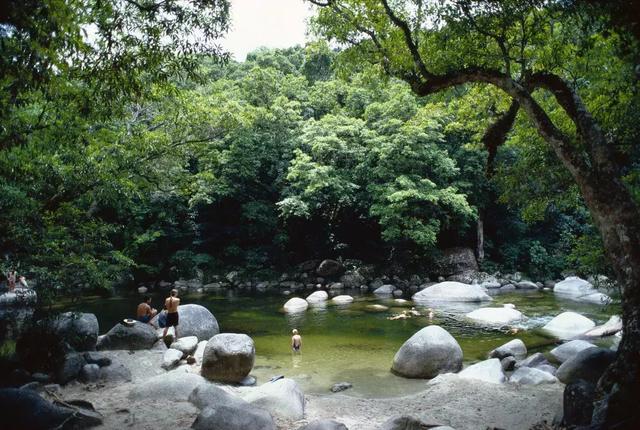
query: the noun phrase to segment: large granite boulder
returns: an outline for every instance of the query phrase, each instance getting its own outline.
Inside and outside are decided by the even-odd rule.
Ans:
[[[366,279],[361,275],[359,271],[355,270],[353,271],[348,271],[340,277],[339,282],[343,284],[345,288],[349,289],[350,288],[358,288],[366,282]]]
[[[149,349],[153,346],[157,339],[157,335],[155,329],[150,325],[136,321],[130,326],[118,323],[103,336],[99,337],[96,346],[98,350],[134,350]]]
[[[573,357],[564,362],[558,369],[556,373],[557,378],[566,385],[581,379],[596,384],[606,369],[615,359],[616,353],[608,349],[596,347],[597,348],[588,348],[583,350]]]
[[[582,380],[578,380],[566,385],[563,396],[563,424],[570,428],[577,426],[585,426],[591,423],[594,406],[593,401],[595,397],[596,385],[593,383]]]
[[[198,345],[198,338],[195,336],[185,336],[187,337],[182,337],[170,345],[170,348],[181,351],[185,356],[193,354],[195,352]]]
[[[163,359],[161,367],[166,370],[170,370],[178,366],[184,354],[181,350],[170,348],[164,352]]]
[[[322,290],[318,290],[309,295],[306,299],[307,303],[312,304],[323,303],[327,301],[328,299],[328,294],[326,291]]]
[[[182,369],[177,369],[172,371],[162,374],[153,377],[135,385],[128,395],[130,399],[136,401],[156,400],[177,401],[188,401],[190,395],[197,386],[206,383],[205,379],[199,375],[187,372]]]
[[[67,354],[66,354],[57,367],[55,374],[55,380],[61,384],[65,384],[77,378],[86,362],[83,355],[80,353],[72,352]]]
[[[0,295],[0,339],[18,339],[29,327],[35,313],[35,308],[37,301],[37,293],[31,289],[17,288],[12,292],[7,292]]]
[[[573,277],[568,277],[564,280],[555,284],[554,289],[554,294],[574,300],[598,304],[606,304],[611,301],[610,297],[597,291],[591,283],[578,277],[572,276]]]
[[[32,390],[9,388],[0,389],[0,407],[1,427],[10,430],[47,430],[57,428],[73,429],[88,428],[102,424],[102,416],[93,410],[81,408],[69,408],[56,405],[42,398],[36,391]]]
[[[475,271],[477,272],[479,268],[473,251],[471,248],[459,247],[444,249],[443,255],[437,262],[438,269],[443,276],[453,275],[465,272]]]
[[[353,297],[349,295],[339,295],[332,298],[332,302],[336,304],[346,304],[350,303],[354,301]]]
[[[571,339],[584,333],[595,327],[595,322],[584,316],[574,312],[566,311],[555,317],[542,328],[545,331],[555,337],[562,339]]]
[[[317,275],[323,277],[328,277],[335,276],[341,274],[344,270],[344,266],[339,262],[335,260],[327,259],[322,261],[316,270]]]
[[[209,407],[205,409],[198,415],[191,428],[195,430],[210,430],[214,429],[235,430],[276,430],[276,426],[271,415],[265,410],[258,408],[248,408],[231,405],[222,405],[214,407]]]
[[[458,375],[462,378],[479,380],[492,383],[501,383],[506,380],[500,360],[496,358],[492,358],[472,365],[462,370]]]
[[[203,306],[195,304],[187,304],[178,306],[179,320],[178,333],[181,337],[196,336],[200,341],[209,339],[220,332],[218,323],[214,315],[208,309]],[[157,316],[152,320],[152,324],[157,325]]]
[[[115,362],[111,364],[103,367],[100,367],[99,378],[100,381],[108,383],[132,382],[132,375],[130,369],[123,363],[119,362]]]
[[[537,368],[529,367],[520,367],[512,374],[509,380],[510,382],[522,385],[536,385],[550,383],[554,383],[558,381],[558,379],[550,373]]]
[[[622,319],[617,315],[612,315],[608,321],[601,325],[595,327],[584,334],[584,336],[593,338],[600,337],[609,336],[617,333],[621,331],[623,327]]]
[[[250,404],[239,397],[233,395],[221,387],[211,383],[198,385],[189,396],[188,401],[199,409],[205,409],[209,407],[214,407],[222,405],[228,405],[235,406],[239,408],[251,408]]]
[[[298,430],[349,430],[344,424],[332,419],[319,419],[314,421],[313,421],[304,426],[299,428]]]
[[[524,315],[517,310],[506,306],[498,308],[496,307],[487,307],[478,309],[466,314],[466,317],[477,323],[488,325],[506,325],[523,319]]]
[[[458,282],[448,281],[444,281],[427,287],[413,295],[413,300],[418,302],[425,301],[443,301],[474,302],[491,301],[491,298],[480,285],[471,285]]]
[[[494,358],[503,359],[509,356],[513,356],[515,359],[520,360],[526,358],[527,352],[526,346],[522,340],[518,339],[514,339],[510,341],[493,350],[489,354],[489,358]]]
[[[243,394],[243,399],[255,406],[262,408],[275,415],[288,419],[298,420],[303,418],[304,414],[304,394],[296,382],[293,379],[283,378],[250,389]]]
[[[461,370],[463,353],[457,341],[445,330],[441,326],[433,325],[424,328],[417,332],[402,345],[395,355],[392,367],[392,371],[398,375],[410,378],[432,378],[442,373],[455,372]]]
[[[213,380],[227,382],[240,382],[249,374],[253,367],[255,359],[255,348],[253,340],[248,336],[244,334],[224,333],[212,337],[207,344],[204,351],[202,363],[201,374],[208,379]]]
[[[90,313],[67,312],[59,315],[52,323],[54,332],[59,336],[76,351],[84,351],[95,350],[97,339],[99,332],[99,326],[98,321],[95,315]]]
[[[295,297],[290,299],[285,303],[283,307],[285,312],[289,313],[293,313],[305,311],[308,308],[309,304],[305,299]]]
[[[590,348],[595,348],[596,346],[591,343],[584,340],[572,340],[556,347],[550,351],[551,356],[560,363],[562,363],[573,357],[583,350]]]

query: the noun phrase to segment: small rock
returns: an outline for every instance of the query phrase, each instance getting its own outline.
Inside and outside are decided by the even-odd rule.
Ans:
[[[535,353],[523,360],[518,362],[516,365],[517,368],[524,367],[535,367],[544,364],[549,364],[549,363],[545,356],[541,353]]]
[[[166,370],[172,369],[177,366],[180,362],[183,356],[183,352],[175,349],[170,348],[163,354],[163,361],[161,367]]]
[[[492,358],[472,365],[462,370],[458,375],[462,378],[479,380],[492,383],[503,383],[506,379],[501,366],[500,360],[496,358]]]
[[[87,364],[82,367],[80,374],[80,378],[83,382],[88,383],[95,382],[99,380],[100,376],[100,367],[96,364]]]
[[[348,295],[338,295],[340,296],[333,297],[332,300],[334,303],[339,304],[347,304],[353,302],[353,297]]]
[[[585,349],[597,347],[589,342],[582,340],[572,340],[557,347],[551,350],[550,353],[553,358],[559,362],[562,363],[578,354],[580,352]]]
[[[433,424],[427,423],[419,419],[412,416],[406,415],[392,417],[392,418],[383,423],[379,430],[422,430],[431,429],[438,426],[438,424]]]
[[[547,372],[540,370],[536,368],[526,367],[520,367],[512,374],[510,378],[510,382],[523,385],[527,384],[530,385],[537,385],[545,383],[554,383],[558,381],[556,377]]]
[[[304,311],[309,307],[309,303],[305,300],[301,298],[295,297],[290,299],[283,305],[285,312],[292,313],[300,312]]]
[[[489,354],[489,358],[495,358],[502,359],[509,356],[512,356],[519,360],[525,358],[527,354],[527,350],[526,346],[522,340],[518,339],[514,339],[493,350]]]
[[[190,355],[194,353],[198,345],[198,338],[195,336],[186,336],[188,337],[183,337],[179,339],[171,344],[170,348],[181,351],[185,355]]]
[[[107,366],[112,363],[111,359],[107,357],[104,353],[92,351],[84,353],[84,357],[85,361],[89,364],[95,364],[101,367]]]
[[[514,369],[517,361],[515,357],[511,356],[507,356],[501,360],[501,364],[503,371],[510,371]]]
[[[331,388],[330,389],[331,392],[335,393],[339,392],[352,388],[352,384],[348,382],[340,382],[333,384]]]

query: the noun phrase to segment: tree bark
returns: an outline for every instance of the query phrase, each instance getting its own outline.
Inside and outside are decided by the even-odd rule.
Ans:
[[[484,234],[483,215],[481,212],[478,217],[477,224],[477,258],[478,262],[483,262],[485,257],[484,246]]]

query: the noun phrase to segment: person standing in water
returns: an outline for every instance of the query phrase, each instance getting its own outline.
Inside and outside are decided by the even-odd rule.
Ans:
[[[302,339],[300,335],[298,334],[298,330],[293,328],[292,333],[293,335],[291,339],[291,346],[293,351],[296,352],[300,352],[302,344]]]
[[[175,288],[170,292],[170,296],[165,300],[165,307],[167,311],[166,325],[163,334],[163,338],[165,338],[167,334],[169,327],[174,327],[175,339],[178,339],[178,327],[179,322],[178,307],[181,299],[177,298],[178,292]]]

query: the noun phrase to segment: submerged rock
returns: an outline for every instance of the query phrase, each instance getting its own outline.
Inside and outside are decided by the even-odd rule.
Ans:
[[[473,302],[492,301],[491,297],[487,295],[485,291],[481,286],[465,284],[458,282],[447,281],[438,283],[425,288],[417,293],[413,295],[413,300],[418,302],[423,301],[448,301]]]
[[[305,300],[301,298],[295,297],[290,299],[283,305],[285,312],[292,313],[305,311],[309,307],[309,303]]]
[[[333,384],[332,387],[331,386],[330,391],[334,393],[339,392],[352,388],[352,384],[348,382],[340,382]]]
[[[248,336],[244,334],[224,333],[212,337],[206,345],[203,355],[201,373],[206,379],[228,382],[238,382],[243,380],[251,371],[253,367],[255,359],[255,348],[253,340]]]
[[[501,366],[500,360],[496,358],[492,358],[472,365],[464,369],[458,374],[460,378],[470,379],[474,379],[492,383],[503,383],[506,379]]]
[[[333,297],[332,300],[334,303],[339,304],[346,304],[350,303],[354,301],[353,297],[349,295],[338,295],[340,296]]]
[[[466,317],[476,322],[492,325],[503,325],[518,321],[524,318],[524,316],[521,312],[509,307],[505,306],[500,308],[488,307],[478,309],[466,314]]]
[[[555,294],[575,300],[597,304],[606,304],[611,301],[610,297],[596,290],[591,283],[578,277],[571,276],[560,282],[556,283],[553,290]]]
[[[405,342],[395,355],[391,371],[401,376],[412,378],[432,378],[442,373],[459,371],[462,366],[462,351],[457,341],[445,330],[441,326],[433,325],[421,329]]]
[[[310,304],[322,303],[328,300],[328,294],[326,291],[322,290],[318,290],[309,295],[306,299],[306,301]]]
[[[592,329],[595,325],[593,321],[586,317],[577,313],[568,311],[557,316],[544,326],[543,329],[550,334],[561,339],[570,339],[580,335]]]
[[[437,424],[430,424],[423,421],[415,417],[408,415],[402,415],[400,416],[395,416],[384,422],[380,428],[380,430],[423,430],[435,428],[437,427]]]

